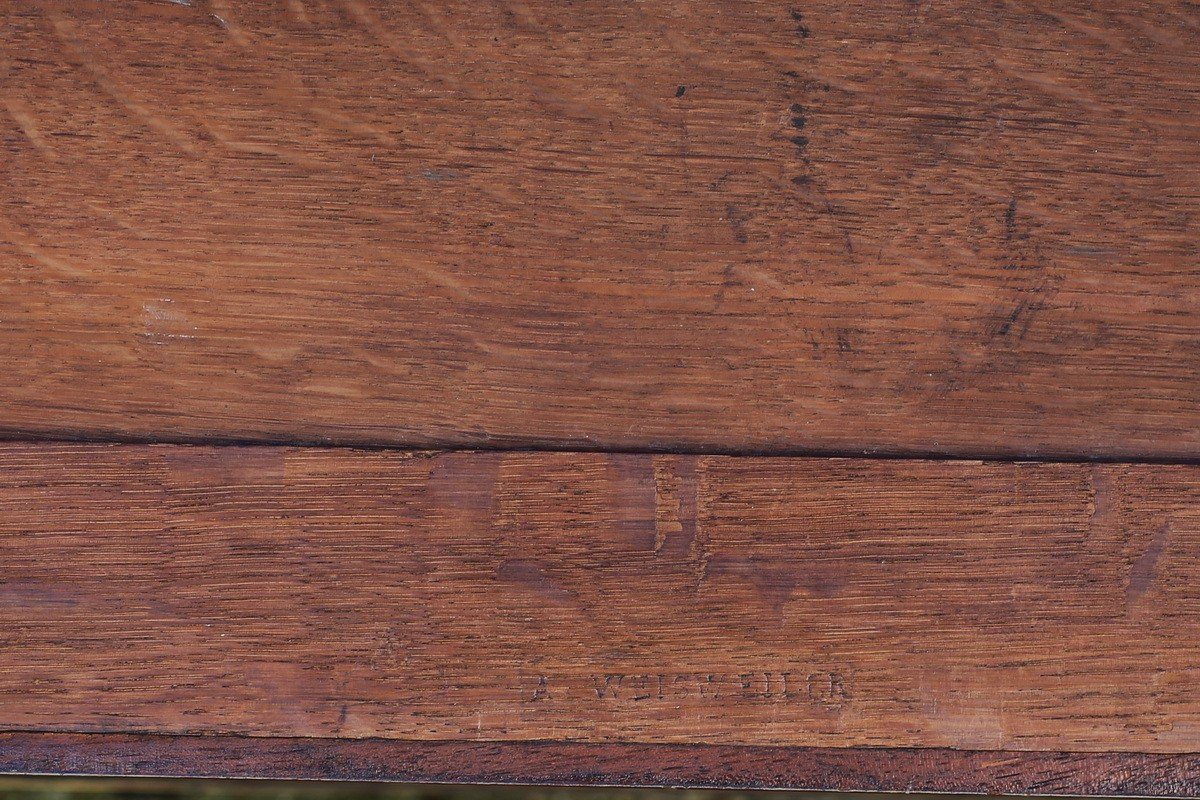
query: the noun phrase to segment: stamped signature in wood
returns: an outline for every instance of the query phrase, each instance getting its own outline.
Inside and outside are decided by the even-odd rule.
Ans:
[[[789,671],[735,673],[729,672],[645,673],[641,674],[601,673],[569,678],[546,675],[535,675],[524,679],[521,691],[526,702],[536,702],[567,699],[588,699],[599,702],[615,703],[687,700],[780,703],[806,703],[837,709],[852,699],[845,672],[831,670]]]

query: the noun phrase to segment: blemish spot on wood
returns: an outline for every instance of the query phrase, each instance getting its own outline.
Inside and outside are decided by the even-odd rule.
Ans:
[[[432,168],[423,170],[422,177],[428,180],[438,182],[463,178],[464,173],[456,169],[444,168]]]
[[[678,98],[683,97],[686,92],[686,86],[680,84],[675,91],[675,97]]]
[[[1089,526],[1093,532],[1102,533],[1106,527],[1112,524],[1113,514],[1116,507],[1116,493],[1110,468],[1100,464],[1093,464],[1090,471],[1091,501],[1089,520]]]
[[[663,456],[654,458],[655,499],[656,503],[654,553],[686,556],[691,553],[697,534],[697,493],[696,458],[688,456],[680,457]]]
[[[58,611],[75,608],[80,605],[82,601],[67,583],[26,580],[0,580],[0,609],[19,609],[24,613],[39,611]]]
[[[501,563],[496,570],[496,576],[499,581],[517,584],[531,590],[546,599],[561,602],[571,600],[571,593],[563,588],[537,564],[531,561],[518,559],[510,559]]]
[[[171,299],[164,298],[159,300],[143,303],[142,308],[144,314],[142,330],[138,335],[152,344],[160,346],[168,344],[174,340],[196,340],[197,327],[190,322],[186,313],[177,308]]]
[[[622,541],[638,550],[653,550],[656,542],[656,523],[657,505],[655,473],[652,459],[649,455],[614,454],[609,461],[613,471],[613,492],[617,500],[614,523]]]
[[[536,702],[545,700],[550,697],[548,676],[538,676],[538,681],[529,698],[529,702]]]
[[[749,239],[746,227],[751,218],[750,214],[742,210],[734,204],[726,204],[726,219],[729,223],[736,241],[741,244],[747,243]]]
[[[797,23],[795,30],[798,35],[803,39],[807,39],[811,34],[810,28],[805,24],[803,13],[793,8],[790,12],[790,16],[793,21]]]
[[[163,449],[157,455],[168,465],[172,478],[176,480],[178,487],[278,486],[284,482],[285,472],[285,454],[274,448],[238,448],[220,452],[205,448],[180,447]]]
[[[503,456],[498,453],[443,453],[432,459],[429,475],[429,490],[438,501],[447,505],[448,510],[489,519],[494,515],[497,474]]]
[[[1131,565],[1127,595],[1127,604],[1131,606],[1137,602],[1147,591],[1156,577],[1160,560],[1168,545],[1170,532],[1170,521],[1165,521],[1153,533],[1145,550]]]
[[[797,577],[792,569],[772,563],[756,556],[742,557],[724,555],[714,557],[709,561],[707,572],[711,577],[733,576],[749,582],[761,598],[776,615],[782,613],[783,607],[791,598],[797,586]]]
[[[1020,317],[1023,311],[1027,308],[1026,300],[1021,300],[1011,312],[1006,319],[1004,319],[997,330],[997,336],[1003,337],[1008,335],[1012,327]]]
[[[790,110],[792,117],[791,122],[792,128],[801,129],[805,127],[807,123],[807,116],[805,107],[801,104],[795,103],[791,105]]]

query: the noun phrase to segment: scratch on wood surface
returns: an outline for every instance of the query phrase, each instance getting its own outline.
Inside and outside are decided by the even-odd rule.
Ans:
[[[88,277],[88,272],[61,258],[52,254],[32,237],[25,233],[5,215],[0,214],[0,231],[18,250],[38,264],[60,275],[75,279]]]
[[[212,16],[219,22],[220,26],[239,47],[250,48],[252,44],[249,37],[237,20],[233,9],[228,0],[209,0],[212,10]]]
[[[186,314],[173,307],[173,301],[167,298],[152,302],[143,303],[143,329],[138,335],[159,346],[168,344],[174,340],[195,340],[197,327],[190,322]]]
[[[9,96],[4,99],[4,105],[9,114],[27,140],[44,157],[53,161],[58,159],[58,154],[50,146],[41,132],[32,112],[23,101],[14,96]]]
[[[1079,85],[1073,85],[1063,81],[1060,76],[1032,70],[1026,64],[999,52],[993,58],[993,64],[1007,76],[1048,96],[1085,110],[1090,113],[1114,113],[1111,104],[1098,100],[1095,94]]]

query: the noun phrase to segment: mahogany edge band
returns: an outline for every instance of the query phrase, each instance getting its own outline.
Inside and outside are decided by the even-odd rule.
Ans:
[[[0,773],[16,774],[233,778],[600,786],[646,786],[1016,794],[1187,797],[1200,794],[1200,754],[1181,754],[976,751],[941,748],[820,748],[687,744],[679,745],[624,743],[411,741],[394,740],[13,732],[0,734]]]

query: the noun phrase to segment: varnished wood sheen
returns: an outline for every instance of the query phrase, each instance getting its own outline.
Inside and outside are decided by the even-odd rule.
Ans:
[[[843,2],[495,2],[7,0],[0,21],[0,428],[11,434],[154,439],[254,439],[379,444],[880,452],[1194,458],[1200,455],[1200,282],[1197,278],[1200,50],[1193,2]]]
[[[424,740],[565,740],[835,747],[874,745],[1025,751],[1193,753],[1200,730],[1200,593],[1200,469],[1189,467],[555,454],[416,454],[269,448],[11,445],[0,447],[0,698],[0,727],[5,730],[188,733]]]

